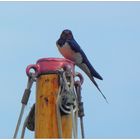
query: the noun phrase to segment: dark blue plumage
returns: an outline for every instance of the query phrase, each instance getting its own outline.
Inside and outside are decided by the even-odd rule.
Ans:
[[[96,82],[94,79],[94,77],[99,79],[102,80],[104,79],[97,73],[97,72],[93,67],[89,61],[87,57],[83,51],[80,47],[78,43],[75,40],[71,31],[67,29],[63,31],[60,37],[56,43],[59,50],[64,57],[71,60],[72,61],[85,72],[94,84],[98,89],[105,99],[107,102],[106,98],[101,91]]]
[[[95,70],[91,64],[88,60],[85,54],[78,44],[73,38],[72,40],[69,40],[65,41],[69,43],[68,44],[72,47],[70,48],[76,52],[80,52],[81,56],[82,54],[83,59],[82,63],[85,63],[88,67],[92,75],[93,76],[101,80],[103,80],[103,79]]]

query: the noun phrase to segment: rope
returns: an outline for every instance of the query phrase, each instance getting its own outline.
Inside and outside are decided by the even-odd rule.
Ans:
[[[77,139],[78,137],[78,133],[77,128],[78,130],[77,124],[78,126],[77,122],[78,114],[78,107],[76,102],[76,109],[74,114],[73,106],[71,106],[72,117],[73,131],[74,139]],[[74,91],[74,79],[71,73],[71,79],[70,77],[71,81],[70,89]],[[73,92],[75,97],[75,100],[77,98],[75,92]],[[78,100],[76,100],[76,101],[77,101]]]
[[[61,116],[59,104],[60,104],[60,98],[61,88],[61,84],[59,87],[58,94],[56,102],[56,107],[57,111],[56,109],[57,117],[58,131],[59,138],[62,138],[62,127]]]
[[[67,83],[66,74],[64,71],[62,76],[64,77],[62,77],[64,82],[63,83],[66,90],[69,91],[70,88],[69,87]]]
[[[74,95],[76,100],[76,96],[74,92],[74,80],[72,74],[68,73],[70,74],[70,84],[68,87],[68,83],[66,77],[66,72],[63,73],[63,77],[65,88],[66,90],[70,92],[71,90]],[[77,138],[77,121],[76,117],[77,117],[74,113],[73,105],[71,105],[70,108],[72,116],[72,125],[73,135],[76,140]],[[76,105],[76,109],[77,111],[77,107]]]

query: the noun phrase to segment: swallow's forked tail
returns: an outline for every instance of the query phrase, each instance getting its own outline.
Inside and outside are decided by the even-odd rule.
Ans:
[[[108,103],[107,99],[100,89],[98,85],[94,79],[93,77],[89,79],[91,79],[91,80],[99,91],[100,91],[101,94],[106,101]]]
[[[77,65],[79,64],[76,65],[83,70],[87,75],[96,87],[100,92],[101,93],[103,97],[106,101],[108,103],[107,99],[98,86],[98,85],[94,79],[94,78],[90,72],[87,70],[89,69],[86,64],[82,63],[82,64]],[[97,79],[103,80],[102,76],[101,78],[99,78]],[[93,72],[95,72],[94,70]],[[97,78],[97,77],[96,76],[96,78]]]

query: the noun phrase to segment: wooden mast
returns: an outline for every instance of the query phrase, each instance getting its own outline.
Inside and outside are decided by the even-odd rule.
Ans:
[[[37,61],[36,67],[38,68],[38,73],[39,77],[37,78],[36,95],[36,100],[35,119],[35,138],[59,138],[58,131],[57,113],[56,102],[57,97],[59,89],[60,84],[59,79],[59,75],[55,73],[56,74],[52,73],[61,68],[63,68],[64,65],[70,65],[72,69],[73,73],[74,71],[74,65],[71,61],[64,59],[58,58],[60,59],[52,58],[45,58]],[[62,121],[62,138],[72,138],[72,119],[71,115],[63,115],[62,118],[61,123]],[[51,70],[51,74],[50,72]]]

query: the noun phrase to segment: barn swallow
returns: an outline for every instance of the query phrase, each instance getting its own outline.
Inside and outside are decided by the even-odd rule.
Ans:
[[[65,30],[61,33],[60,37],[57,41],[56,44],[60,52],[65,58],[70,60],[72,61],[87,74],[87,75],[96,87],[99,90],[103,97],[106,101],[107,103],[107,100],[105,96],[101,91],[99,87],[94,78],[94,77],[98,79],[103,80],[103,79],[97,72],[93,67],[89,61],[87,57],[83,51],[75,40],[71,31],[67,29]]]

